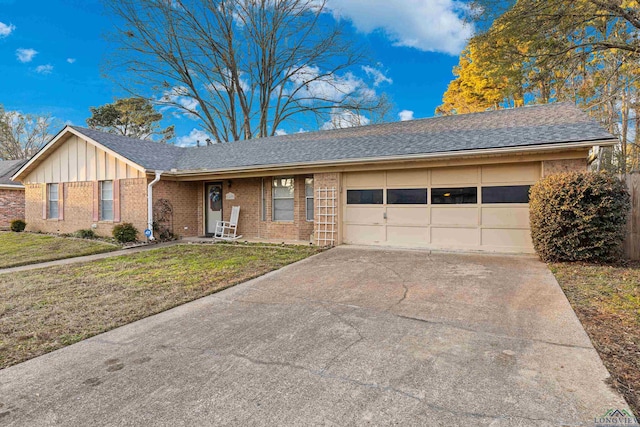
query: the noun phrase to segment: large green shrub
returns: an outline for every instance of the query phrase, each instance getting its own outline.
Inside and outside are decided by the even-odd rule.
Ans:
[[[11,221],[10,226],[10,230],[14,232],[23,232],[26,227],[26,223],[24,220],[20,219],[16,219]]]
[[[530,190],[530,223],[534,247],[539,256],[545,261],[584,261],[609,262],[618,259],[622,253],[622,245],[626,231],[626,223],[630,205],[630,198],[624,183],[609,173],[583,173],[573,172],[548,176],[537,182]]]
[[[138,230],[130,223],[124,223],[115,225],[112,232],[113,236],[118,242],[123,243],[127,243],[136,241]]]

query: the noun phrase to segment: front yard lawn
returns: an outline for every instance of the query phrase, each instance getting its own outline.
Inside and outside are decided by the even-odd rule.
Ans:
[[[120,248],[116,245],[98,241],[29,233],[0,232],[0,269],[81,256],[107,252]]]
[[[0,276],[0,369],[26,360],[148,316],[152,315],[280,268],[321,251],[318,247],[298,246],[217,245],[178,245],[80,264],[61,266]]]
[[[609,266],[564,263],[550,265],[551,269],[565,293],[612,377],[612,385],[624,395],[635,414],[640,414],[640,263],[635,263],[625,266]]]

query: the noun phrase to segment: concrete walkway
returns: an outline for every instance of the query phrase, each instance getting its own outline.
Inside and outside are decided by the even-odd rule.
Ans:
[[[557,283],[545,265],[532,257],[433,253],[428,252],[338,247],[254,280],[0,371],[0,425],[7,426],[265,426],[315,426],[390,425],[413,426],[594,426],[594,419],[612,408],[627,409],[624,399],[607,385],[608,373]]]
[[[63,259],[40,263],[0,269],[0,275],[12,273],[32,270],[56,266],[68,265],[72,264],[88,262],[108,258],[136,253],[170,246],[180,244],[180,241],[170,241],[156,244],[141,246],[109,252]]]

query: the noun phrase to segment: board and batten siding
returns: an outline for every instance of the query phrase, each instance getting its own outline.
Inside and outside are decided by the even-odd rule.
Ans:
[[[95,181],[134,178],[142,178],[146,176],[142,170],[130,165],[81,138],[74,135],[67,139],[64,143],[39,164],[24,180],[23,184]]]

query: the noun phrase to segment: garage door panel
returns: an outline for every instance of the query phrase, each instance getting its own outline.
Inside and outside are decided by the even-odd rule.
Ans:
[[[521,182],[532,183],[536,181],[540,178],[540,163],[523,163],[521,164],[495,165],[482,166],[482,184],[491,183],[510,183]]]
[[[391,244],[413,246],[415,245],[422,246],[429,244],[429,228],[427,227],[390,226],[387,226],[387,242]]]
[[[458,228],[450,227],[431,227],[431,243],[440,247],[468,247],[479,246],[480,242],[478,230],[477,228],[466,228],[462,227]]]
[[[529,228],[529,207],[518,207],[510,206],[508,207],[482,207],[482,226],[505,228],[510,227],[523,228]]]
[[[478,182],[478,167],[472,167],[441,168],[434,168],[431,173],[431,182],[433,186],[453,186],[463,184],[474,184]]]
[[[512,248],[513,249],[533,249],[533,246],[529,229],[495,229],[487,228],[482,230],[482,246],[491,249],[496,249],[496,250]]]
[[[478,207],[436,207],[432,207],[432,225],[449,225],[472,226],[478,226]]]
[[[345,236],[344,238],[346,243],[359,244],[374,244],[385,243],[385,226],[381,225],[369,225],[347,224],[345,227]]]
[[[347,223],[368,224],[384,224],[384,207],[373,206],[369,207],[365,207],[347,206],[345,214],[345,220]]]
[[[429,207],[403,207],[389,206],[387,209],[387,224],[394,225],[429,225]]]
[[[417,169],[413,170],[387,171],[387,186],[398,188],[427,187],[429,183],[429,171],[425,169]]]
[[[374,189],[383,188],[385,184],[385,172],[374,171],[376,172],[360,172],[350,173],[346,175],[346,182],[347,188],[353,187],[354,188],[359,188]]]

